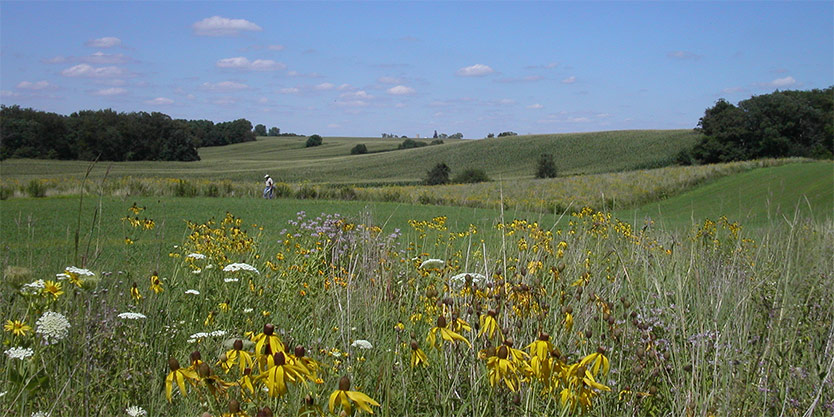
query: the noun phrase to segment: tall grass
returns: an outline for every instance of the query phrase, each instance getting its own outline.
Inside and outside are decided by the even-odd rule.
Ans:
[[[150,252],[135,252],[135,244],[123,243],[118,268],[98,269],[103,259],[85,265],[96,277],[84,277],[80,287],[60,280],[64,293],[55,297],[41,290],[24,296],[21,286],[39,278],[47,280],[60,271],[4,264],[4,291],[0,292],[0,320],[22,320],[31,327],[47,309],[64,314],[72,326],[66,338],[48,346],[35,331],[20,337],[4,331],[6,346],[31,347],[33,355],[23,360],[1,355],[0,411],[11,416],[49,410],[53,416],[124,415],[126,406],[141,406],[151,415],[190,416],[205,412],[219,416],[234,398],[250,416],[267,406],[277,415],[297,415],[301,409],[327,413],[327,400],[345,374],[351,378],[351,389],[365,393],[381,404],[373,409],[379,415],[573,415],[583,408],[570,396],[584,391],[589,415],[828,415],[834,410],[831,364],[834,359],[834,267],[827,255],[834,242],[834,223],[797,218],[752,232],[724,217],[697,223],[687,232],[669,232],[648,224],[637,228],[591,208],[574,213],[566,226],[498,218],[493,226],[469,226],[441,216],[412,219],[407,229],[383,232],[372,215],[344,217],[336,213],[315,217],[302,212],[268,227],[229,214],[213,221],[197,220],[187,225],[150,221],[152,206],[126,205],[122,229],[100,239],[140,241],[159,234],[179,236],[177,247],[162,245]],[[219,380],[234,382],[241,376],[235,368],[227,373],[219,363],[235,339],[248,339],[262,333],[265,323],[272,323],[289,352],[302,345],[305,356],[321,364],[315,378],[289,383],[287,394],[273,397],[259,390],[253,395],[234,385],[224,388]],[[546,358],[560,374],[542,382],[519,361],[506,368],[518,371],[517,391],[508,387],[513,374],[504,372],[492,384],[487,374],[502,344],[522,349],[536,340],[546,332],[554,348]],[[171,404],[165,397],[165,381],[171,357],[187,368],[196,349],[210,369],[201,378],[186,382],[186,394],[174,386]],[[426,339],[441,315],[451,324],[460,317],[472,330],[455,329],[469,344],[444,342],[438,350],[430,348]],[[575,365],[600,349],[610,362],[610,371]],[[499,326],[494,335],[479,335],[479,327],[490,309]],[[412,366],[412,342],[427,354],[428,366]],[[238,261],[253,265],[258,271],[224,272],[222,268]],[[573,377],[586,368],[599,385],[594,388]],[[458,283],[451,278],[462,273],[483,275],[484,280]],[[34,235],[28,245],[48,244],[50,236]],[[162,292],[151,292],[152,276],[160,277]],[[123,312],[141,313],[145,319],[119,318]],[[373,347],[365,350],[357,340],[367,340]],[[423,265],[430,258],[444,261]]]

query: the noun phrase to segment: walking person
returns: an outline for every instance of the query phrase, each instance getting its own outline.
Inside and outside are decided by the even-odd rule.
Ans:
[[[270,174],[266,174],[264,177],[265,181],[265,188],[263,192],[263,197],[266,199],[272,199],[274,196],[274,183],[273,179],[268,175]]]

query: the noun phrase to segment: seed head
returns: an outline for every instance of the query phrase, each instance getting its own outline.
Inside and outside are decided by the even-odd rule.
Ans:
[[[211,373],[209,365],[204,362],[201,362],[198,366],[197,368],[198,374],[201,378],[205,378],[210,377]]]
[[[538,337],[539,340],[542,341],[549,341],[550,337],[549,334],[545,333],[546,332],[541,332]]]
[[[446,328],[447,326],[447,322],[445,316],[441,315],[437,317],[436,326],[440,328]]]
[[[196,363],[197,361],[201,361],[201,354],[200,352],[195,350],[195,351],[192,352],[190,356],[191,363]]]
[[[415,340],[411,340],[410,345],[411,349],[415,351],[419,349],[419,345],[418,344]]]
[[[180,366],[177,360],[173,358],[169,358],[168,363],[169,367],[172,372],[177,370],[180,369]]]
[[[280,366],[285,365],[286,361],[286,359],[284,353],[279,351],[273,355],[273,358],[275,366]]]
[[[350,389],[351,382],[348,376],[344,376],[340,378],[339,383],[339,390],[344,391],[349,391]]]
[[[295,356],[300,358],[305,356],[305,354],[306,352],[304,347],[300,345],[297,345],[294,350],[294,352]]]
[[[275,328],[273,324],[269,323],[268,323],[264,325],[263,332],[265,335],[270,336],[274,334],[274,330]]]
[[[509,354],[509,350],[507,346],[505,345],[501,345],[497,350],[497,356],[501,359],[507,359],[507,358]]]
[[[240,412],[240,404],[237,400],[233,399],[229,402],[228,406],[229,412],[232,414]]]
[[[238,339],[234,341],[233,346],[234,350],[238,350],[238,351],[243,349],[243,344],[242,340]]]

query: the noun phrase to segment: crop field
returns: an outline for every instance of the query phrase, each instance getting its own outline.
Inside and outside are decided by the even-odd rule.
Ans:
[[[834,165],[829,161],[781,160],[649,169],[674,153],[671,147],[651,155],[628,156],[620,166],[574,160],[557,163],[569,175],[549,180],[529,179],[539,150],[520,158],[533,164],[522,169],[496,162],[490,183],[442,186],[347,186],[350,173],[333,169],[359,138],[318,150],[317,162],[298,162],[304,150],[287,138],[274,140],[287,148],[268,156],[259,142],[212,149],[196,169],[169,163],[114,164],[109,173],[99,163],[82,187],[85,163],[62,162],[46,171],[48,178],[34,181],[32,161],[3,161],[4,200],[0,201],[1,320],[0,415],[123,416],[140,407],[151,416],[256,416],[268,407],[274,415],[493,416],[646,415],[669,416],[777,415],[822,416],[834,414],[834,218]],[[270,175],[293,163],[312,171],[318,163],[336,179],[312,184],[287,180],[278,200],[259,199],[261,163],[296,151],[292,159],[271,166]],[[360,156],[380,158],[420,151],[464,157],[469,142],[450,142],[432,147]],[[209,160],[228,173],[240,167],[239,177],[209,174]],[[598,135],[552,135],[553,140],[594,140]],[[375,139],[380,151],[400,141]],[[385,179],[410,182],[402,172]],[[222,151],[237,162],[221,165]]]
[[[519,136],[480,140],[465,140],[444,139],[444,144],[389,152],[396,149],[404,139],[359,138],[325,138],[322,146],[305,148],[306,137],[261,137],[256,141],[220,147],[201,148],[199,162],[100,162],[90,175],[94,178],[123,176],[222,180],[259,182],[265,173],[269,173],[276,181],[292,183],[300,182],[338,184],[419,183],[431,167],[440,162],[449,163],[453,174],[467,168],[482,168],[494,179],[533,178],[538,157],[543,153],[552,153],[562,175],[610,172],[668,166],[679,151],[694,144],[699,136],[691,130],[644,130],[565,134]],[[0,162],[0,171],[4,181],[58,178],[83,178],[90,163],[81,161],[7,160]],[[350,149],[358,143],[365,143],[371,153],[363,155],[350,155]],[[589,147],[596,150],[592,153],[580,151]]]

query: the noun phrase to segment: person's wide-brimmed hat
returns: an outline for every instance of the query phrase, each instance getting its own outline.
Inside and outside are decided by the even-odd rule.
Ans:
[[[264,177],[265,178],[269,178],[270,177],[267,173]]]

